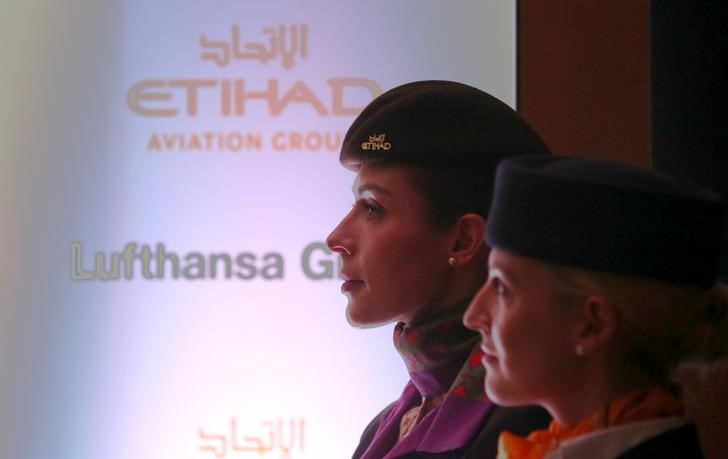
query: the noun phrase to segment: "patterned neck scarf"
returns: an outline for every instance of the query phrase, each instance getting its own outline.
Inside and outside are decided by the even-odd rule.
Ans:
[[[478,349],[479,335],[463,325],[462,318],[469,301],[459,304],[442,316],[420,326],[410,327],[400,322],[395,326],[393,339],[395,347],[404,360],[413,383],[423,397],[432,397],[447,392],[473,400],[486,400],[483,387],[484,367],[479,363],[483,353]]]
[[[483,382],[485,371],[481,364],[482,352],[479,348],[479,335],[463,326],[461,318],[470,301],[464,301],[425,324],[410,328],[401,323],[396,325],[394,331],[394,344],[407,366],[411,380],[387,417],[380,425],[362,459],[388,459],[414,452],[435,453],[467,448],[493,406],[484,393]],[[404,438],[399,441],[400,422],[407,412],[422,403],[423,398],[438,397],[443,394],[442,401],[427,412]]]
[[[497,459],[541,459],[548,453],[558,448],[560,442],[580,436],[597,430],[628,423],[674,416],[682,416],[684,411],[682,402],[670,391],[661,387],[653,387],[632,392],[618,398],[586,419],[573,426],[563,427],[553,420],[548,429],[535,431],[526,438],[519,437],[508,432],[500,433]]]

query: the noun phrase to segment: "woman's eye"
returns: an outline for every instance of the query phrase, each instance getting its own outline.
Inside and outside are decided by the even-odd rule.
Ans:
[[[508,292],[507,291],[504,285],[499,278],[495,277],[491,279],[492,287],[495,292],[498,296],[506,296],[504,295]]]
[[[357,202],[361,209],[365,211],[368,216],[376,216],[382,213],[382,208],[379,204],[372,200],[362,199]]]

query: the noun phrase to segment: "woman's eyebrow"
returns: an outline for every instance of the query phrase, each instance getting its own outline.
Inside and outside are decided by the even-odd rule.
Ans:
[[[358,187],[355,185],[352,191],[353,191],[355,195],[360,195],[364,192],[369,191],[374,191],[378,193],[382,194],[386,196],[392,196],[392,193],[388,190],[376,184],[368,183],[370,184],[364,184]]]
[[[488,271],[488,278],[497,276],[498,277],[506,280],[510,282],[516,282],[518,279],[513,272],[508,271],[507,269],[496,267],[490,267]]]

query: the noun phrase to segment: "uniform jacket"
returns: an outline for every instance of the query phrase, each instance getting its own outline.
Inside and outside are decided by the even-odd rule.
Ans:
[[[476,428],[474,437],[466,449],[447,450],[435,453],[412,452],[402,455],[394,456],[398,459],[472,459],[495,458],[497,453],[498,436],[502,430],[508,430],[517,435],[525,435],[534,430],[545,428],[549,424],[551,417],[544,409],[537,407],[506,408],[493,405]],[[359,459],[368,447],[381,423],[390,415],[396,404],[396,402],[386,407],[371,421],[362,434],[360,442],[351,459]],[[457,423],[457,419],[452,419],[451,423]]]

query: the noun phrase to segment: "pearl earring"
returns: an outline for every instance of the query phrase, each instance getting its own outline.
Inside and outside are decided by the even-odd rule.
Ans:
[[[585,352],[582,344],[577,344],[575,347],[575,353],[579,356],[583,356]]]
[[[449,265],[453,267],[455,267],[457,263],[457,261],[455,257],[450,257],[448,260]]]

